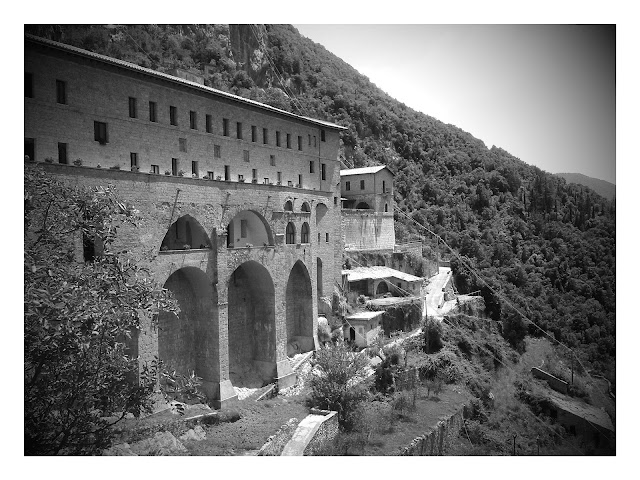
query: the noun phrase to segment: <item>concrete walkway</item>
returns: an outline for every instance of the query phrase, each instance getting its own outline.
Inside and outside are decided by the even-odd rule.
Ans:
[[[306,447],[320,426],[327,417],[323,415],[310,414],[301,421],[289,442],[285,446],[280,456],[302,456]]]
[[[444,300],[444,292],[442,291],[452,275],[450,267],[439,267],[439,273],[429,279],[429,281],[423,303],[423,318],[430,316],[440,317],[450,309],[450,307],[445,309],[446,306]]]

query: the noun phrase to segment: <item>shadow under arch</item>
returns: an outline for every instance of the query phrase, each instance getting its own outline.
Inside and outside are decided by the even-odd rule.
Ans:
[[[182,250],[187,249],[186,246],[190,249],[207,248],[211,248],[211,240],[202,226],[195,218],[188,214],[185,214],[177,219],[169,228],[161,244],[160,250]]]
[[[291,269],[287,283],[286,290],[286,314],[287,336],[287,355],[291,356],[296,354],[310,351],[314,349],[313,328],[312,287],[310,276],[306,267],[302,261],[298,260]]]
[[[361,202],[357,204],[356,209],[371,209],[371,208],[368,203],[364,202]]]
[[[276,349],[275,290],[271,276],[266,268],[254,260],[245,262],[236,268],[228,279],[228,313],[229,377],[234,386],[256,388],[272,382],[276,375]]]
[[[217,306],[218,300],[217,289],[206,274],[201,270],[195,267],[183,267],[173,272],[164,283],[164,287],[173,292],[180,308],[179,317],[172,312],[160,311],[158,318],[158,357],[169,367],[180,373],[187,375],[193,371],[205,381],[210,381],[216,376],[207,363],[206,359],[212,357],[217,359],[218,351],[218,343],[217,338],[211,328],[212,319],[217,317]]]
[[[274,245],[274,241],[272,232],[268,222],[260,213],[254,210],[249,209],[240,211],[230,220],[227,226],[227,248],[242,248],[249,245],[254,246],[259,246]]]
[[[328,211],[328,207],[323,203],[319,203],[316,207],[316,226],[319,226],[324,218]]]

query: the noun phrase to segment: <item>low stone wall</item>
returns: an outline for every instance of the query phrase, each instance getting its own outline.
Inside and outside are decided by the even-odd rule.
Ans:
[[[314,414],[325,415],[325,419],[316,431],[304,450],[303,455],[307,456],[312,455],[323,448],[326,444],[334,439],[338,432],[338,419],[337,412],[324,410],[311,409],[310,413]]]
[[[267,441],[260,449],[257,456],[280,456],[285,446],[291,439],[300,421],[296,418],[292,418],[278,430],[275,435],[269,437]]]
[[[566,394],[568,393],[568,384],[567,382],[556,377],[536,367],[534,367],[530,370],[534,377],[544,380],[548,383],[550,387],[559,392]]]
[[[466,406],[449,417],[439,422],[435,428],[430,432],[414,439],[408,446],[401,449],[399,455],[404,456],[438,456],[445,455],[447,449],[462,427],[467,408]]]

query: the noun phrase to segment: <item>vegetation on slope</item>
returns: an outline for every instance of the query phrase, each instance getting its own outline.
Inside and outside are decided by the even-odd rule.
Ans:
[[[439,247],[420,225],[426,227],[462,255],[463,263],[456,259],[451,263],[460,292],[482,290],[491,318],[513,325],[516,333],[524,326],[529,334],[542,335],[542,328],[576,352],[583,364],[615,381],[615,204],[590,190],[573,184],[528,165],[496,146],[488,148],[471,134],[412,109],[388,96],[353,68],[288,25],[242,26],[214,25],[74,26],[44,26],[26,26],[29,32],[163,71],[175,68],[211,69],[204,82],[208,85],[303,115],[321,118],[346,126],[349,130],[341,134],[341,158],[347,166],[386,165],[395,173],[395,200],[401,213],[397,215],[396,232],[399,241],[422,235],[434,250]],[[528,323],[519,326],[520,318],[505,302],[505,298],[540,328]],[[491,289],[465,266],[469,266],[491,285]],[[517,345],[522,334],[512,337]]]

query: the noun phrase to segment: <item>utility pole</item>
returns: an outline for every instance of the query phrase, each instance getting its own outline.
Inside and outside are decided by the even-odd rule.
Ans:
[[[516,456],[516,441],[517,433],[514,432],[512,435],[513,435],[513,456]]]

